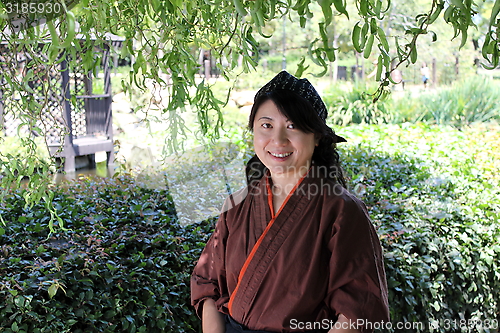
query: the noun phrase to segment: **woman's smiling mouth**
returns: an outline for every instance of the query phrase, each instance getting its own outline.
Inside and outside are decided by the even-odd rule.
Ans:
[[[270,154],[274,157],[280,158],[284,158],[289,156],[293,153],[292,152],[284,153],[277,153],[269,152],[269,154]]]

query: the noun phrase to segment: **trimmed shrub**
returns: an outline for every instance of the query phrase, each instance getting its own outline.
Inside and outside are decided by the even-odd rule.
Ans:
[[[21,193],[13,192],[2,205],[0,211],[7,222],[0,240],[0,300],[0,332],[165,332],[175,328],[175,332],[195,332],[199,330],[199,322],[189,304],[189,276],[213,225],[213,220],[184,227],[177,223],[171,199],[165,190],[151,190],[138,186],[131,177],[121,176],[113,179],[81,179],[71,185],[54,188],[54,202],[67,230],[49,234],[46,225],[48,218],[43,206],[25,207]]]
[[[497,328],[500,316],[500,268],[500,231],[498,227],[498,213],[485,207],[486,215],[490,214],[491,219],[479,219],[476,205],[466,209],[460,205],[462,193],[452,181],[435,179],[424,161],[402,155],[395,157],[376,150],[367,152],[365,148],[360,147],[347,150],[356,166],[351,165],[350,172],[356,176],[352,183],[367,205],[380,237],[385,254],[385,262],[389,291],[389,299],[394,332],[401,332],[395,325],[401,323],[408,325],[424,325],[419,329],[406,327],[405,332],[495,332],[486,328]]]
[[[447,127],[403,124],[380,126],[359,126],[344,128],[342,134],[352,143],[341,149],[350,183],[356,193],[362,197],[378,230],[384,250],[393,332],[497,332],[500,315],[500,214],[498,166],[493,171],[488,159],[499,160],[500,151],[494,149],[498,144],[498,127],[479,127],[461,131]],[[396,323],[422,325],[397,329]],[[479,153],[484,150],[489,151],[488,157]]]

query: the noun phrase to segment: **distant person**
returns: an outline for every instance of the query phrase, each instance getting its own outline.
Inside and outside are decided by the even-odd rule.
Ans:
[[[364,204],[346,189],[336,144],[347,140],[335,134],[326,123],[327,110],[320,96],[307,79],[298,79],[283,70],[257,92],[247,126],[252,130],[255,155],[249,161],[246,168],[247,188],[232,195],[227,199],[213,234],[207,243],[194,269],[191,280],[191,299],[202,322],[203,333],[219,333],[316,332],[345,333],[373,332],[373,328],[389,321],[388,297],[382,250],[377,234]]]
[[[429,68],[425,62],[422,65],[421,69],[422,81],[424,85],[424,88],[427,88],[427,85],[429,81],[430,77],[430,72]]]
[[[203,56],[202,61],[203,61],[202,65],[204,70],[204,74],[205,78],[210,78],[211,76],[211,66],[210,55],[210,51],[206,50],[203,52]]]

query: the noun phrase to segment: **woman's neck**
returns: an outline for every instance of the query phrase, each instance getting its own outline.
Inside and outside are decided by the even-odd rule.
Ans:
[[[274,196],[287,197],[288,195],[308,171],[308,169],[304,169],[299,172],[295,172],[272,174],[271,172],[272,187],[272,191]]]

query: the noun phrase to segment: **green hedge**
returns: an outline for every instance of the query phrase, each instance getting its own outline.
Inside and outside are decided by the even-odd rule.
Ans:
[[[362,168],[370,172],[352,168],[358,176],[355,180],[364,193],[364,199],[376,224],[385,253],[385,263],[388,282],[392,321],[404,323],[422,323],[426,329],[420,332],[431,332],[430,325],[438,325],[436,332],[469,332],[464,330],[444,329],[446,323],[459,323],[461,319],[480,322],[500,319],[500,245],[498,241],[500,237],[499,224],[480,220],[475,209],[465,210],[453,201],[461,200],[458,187],[452,181],[434,179],[425,166],[425,161],[400,156],[399,161],[381,152],[371,152],[368,159],[366,150],[350,150],[352,158],[366,161]],[[479,329],[471,332],[483,332]]]
[[[392,321],[403,323],[422,323],[424,328],[418,332],[497,332],[486,327],[497,327],[500,316],[500,184],[499,165],[492,162],[500,159],[499,141],[500,133],[498,126],[479,126],[461,131],[448,127],[404,124],[380,126],[357,126],[342,129],[342,134],[350,141],[350,145],[343,149],[346,165],[353,189],[363,198],[377,227],[384,250]],[[398,330],[408,332],[413,330]]]
[[[171,199],[165,190],[151,190],[137,186],[131,177],[122,176],[111,179],[82,179],[68,187],[62,186],[54,189],[56,206],[67,230],[48,235],[47,218],[43,205],[25,208],[21,193],[13,192],[1,206],[2,217],[8,221],[0,238],[0,332],[74,332],[167,332],[175,328],[175,332],[189,332],[198,331],[199,323],[189,303],[189,274],[211,230],[213,221],[184,227],[177,224]]]
[[[55,204],[67,230],[49,234],[46,224],[49,219],[42,205],[26,208],[21,192],[13,192],[0,207],[6,225],[0,227],[0,332],[200,332],[200,324],[189,304],[189,275],[212,229],[214,220],[187,226],[178,225],[171,199],[166,190],[151,189],[124,175],[108,179],[83,179],[53,188]],[[489,161],[500,134],[492,136],[482,129],[466,132],[445,128],[411,125],[398,126],[359,126],[342,129],[342,133],[349,141],[341,150],[351,189],[366,202],[384,247],[392,323],[422,323],[422,329],[392,329],[396,332],[492,332],[496,330],[481,330],[473,324],[500,319],[500,227],[500,190],[497,166]],[[486,155],[478,155],[479,148],[491,151]]]

